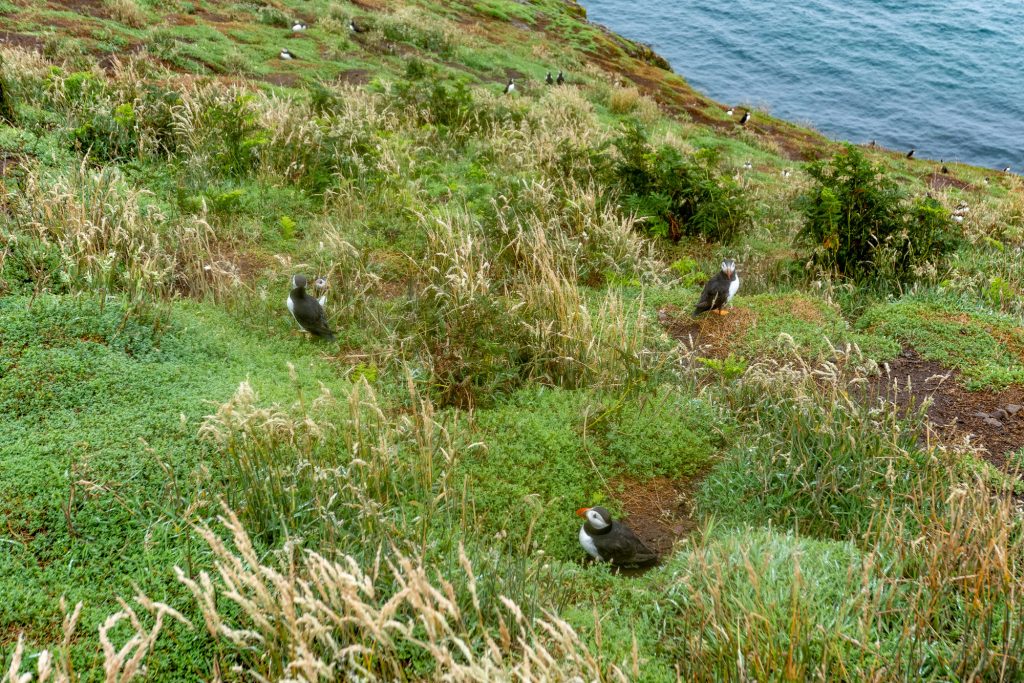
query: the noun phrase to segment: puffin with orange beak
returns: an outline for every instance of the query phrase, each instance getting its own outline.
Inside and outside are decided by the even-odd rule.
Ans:
[[[613,521],[609,512],[602,506],[577,509],[576,514],[585,520],[579,532],[579,540],[581,545],[591,557],[598,561],[605,562],[621,567],[651,565],[658,561],[658,555],[644,544],[629,527],[622,523]]]
[[[738,290],[740,282],[736,270],[736,263],[730,259],[726,259],[721,264],[721,270],[707,282],[694,311],[695,316],[709,311],[721,315],[726,315],[725,305],[730,302]]]

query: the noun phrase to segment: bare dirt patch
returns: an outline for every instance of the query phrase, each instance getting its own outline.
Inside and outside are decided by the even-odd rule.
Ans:
[[[55,9],[63,9],[70,10],[76,13],[100,18],[109,19],[111,15],[103,0],[51,0],[50,6]]]
[[[898,358],[885,364],[883,372],[872,388],[873,394],[893,401],[903,410],[920,407],[930,398],[927,416],[944,438],[959,440],[967,435],[972,443],[985,449],[985,459],[999,468],[1006,469],[1008,454],[1024,447],[1024,393],[1024,386],[1014,385],[998,392],[988,391],[969,391],[963,387],[958,373],[935,362],[922,359],[914,349],[905,349]]]
[[[355,85],[362,85],[370,82],[372,75],[369,69],[359,69],[357,68],[344,71],[338,74],[336,81],[339,83],[345,83]]]
[[[668,306],[658,311],[659,319],[666,331],[686,348],[712,358],[726,358],[734,348],[733,340],[757,324],[757,315],[754,311],[744,308],[730,308],[728,315],[723,316],[709,313],[694,317],[674,306]]]
[[[962,190],[974,191],[976,189],[971,183],[957,178],[949,174],[945,174],[934,172],[927,176],[927,182],[930,188],[934,190],[944,190],[950,188],[954,188]]]
[[[624,476],[609,481],[611,491],[622,504],[625,512],[623,520],[646,545],[663,557],[670,553],[675,542],[689,533],[696,525],[691,516],[688,491],[684,486],[665,477],[659,477],[643,482]]]
[[[43,50],[45,43],[43,39],[37,36],[24,34],[4,32],[0,34],[0,44],[17,47],[28,50],[41,51]]]

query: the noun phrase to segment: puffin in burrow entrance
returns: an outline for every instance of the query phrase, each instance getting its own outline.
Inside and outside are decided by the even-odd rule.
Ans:
[[[721,264],[721,270],[707,282],[694,311],[695,316],[709,311],[725,316],[728,312],[724,310],[724,306],[729,303],[738,290],[740,283],[739,277],[736,273],[736,265],[732,259],[726,259]]]
[[[327,323],[326,315],[321,301],[306,293],[307,280],[304,275],[297,274],[292,277],[292,288],[286,301],[288,309],[296,321],[303,330],[317,337],[332,341],[336,338]]]
[[[644,544],[629,527],[621,522],[614,522],[609,512],[602,506],[578,509],[576,514],[585,520],[579,531],[579,542],[586,552],[597,561],[606,562],[619,567],[639,567],[651,565],[658,561],[658,555]]]

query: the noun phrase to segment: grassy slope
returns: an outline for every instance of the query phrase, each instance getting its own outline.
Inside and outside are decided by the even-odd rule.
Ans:
[[[643,680],[674,680],[679,661],[691,677],[739,675],[735,652],[744,651],[754,676],[826,675],[823,660],[893,677],[894,660],[939,679],[955,675],[957,655],[982,660],[957,640],[992,626],[963,606],[955,577],[970,574],[985,555],[983,541],[964,540],[964,566],[933,566],[926,532],[922,550],[873,514],[888,508],[909,519],[929,517],[923,490],[944,501],[949,485],[896,422],[838,406],[846,394],[786,375],[765,379],[771,361],[824,361],[832,344],[857,343],[870,360],[883,361],[907,343],[981,384],[1019,382],[1020,187],[983,169],[953,166],[966,187],[940,191],[942,202],[970,201],[969,244],[922,291],[898,300],[864,296],[805,277],[791,238],[800,221],[790,201],[807,183],[798,163],[829,153],[834,145],[814,133],[759,113],[745,131],[636,45],[585,22],[580,8],[563,0],[447,2],[279,1],[260,6],[224,2],[50,2],[0,1],[9,43],[43,52],[44,65],[13,53],[17,126],[0,125],[0,157],[6,165],[0,256],[0,651],[6,654],[23,630],[34,647],[60,641],[59,597],[86,604],[80,633],[90,634],[136,587],[201,621],[171,567],[209,568],[213,559],[188,524],[215,518],[219,496],[246,498],[223,448],[199,437],[199,424],[248,379],[265,403],[289,405],[326,387],[344,402],[356,377],[368,380],[394,426],[411,410],[406,377],[441,403],[477,406],[471,415],[447,407],[438,418],[453,436],[457,456],[444,466],[445,497],[397,478],[375,490],[382,522],[360,535],[351,506],[339,505],[333,548],[373,565],[375,548],[416,546],[447,577],[458,573],[454,549],[464,540],[490,589],[537,609],[558,609],[606,665],[641,671]],[[684,152],[713,148],[747,193],[754,228],[735,245],[655,243],[652,267],[628,256],[628,240],[596,235],[594,214],[535,199],[559,177],[533,158],[564,139],[597,148],[633,117]],[[593,313],[615,296],[644,313],[631,336],[655,364],[618,365],[618,346],[582,370],[566,360],[585,347],[557,346],[577,332],[569,323],[531,362],[508,364],[506,330],[550,316],[553,308],[529,285],[470,296],[439,324],[422,302],[455,295],[430,274],[475,262],[427,236],[439,223],[457,223],[461,211],[482,227],[476,241],[498,243],[496,224],[543,224],[552,241],[565,230],[575,251],[559,276]],[[116,298],[69,273],[54,235],[33,243],[34,225],[70,221],[68,214],[34,213],[96,186],[89,172],[117,168],[119,193],[137,192],[138,222],[174,244],[198,216],[212,226],[206,261],[234,263],[231,277],[210,280],[168,296],[129,284],[136,270],[112,283]],[[706,474],[691,504],[714,520],[661,569],[629,581],[577,562],[575,507],[600,501],[619,513],[626,498],[616,475],[642,482],[663,476],[687,492]],[[670,354],[675,345],[654,322],[659,310],[691,307],[704,277],[725,254],[737,255],[745,278],[735,334],[727,336],[744,380],[712,362],[696,376]],[[206,81],[262,94],[258,99],[188,99],[214,114],[191,121],[210,136],[163,154],[135,147],[123,153],[115,106],[130,99],[141,121],[166,93],[201,88]],[[315,345],[293,331],[281,306],[288,274],[299,267],[333,274],[340,349]],[[415,119],[394,92],[415,79],[464,84],[496,124],[478,125],[463,111],[450,127]],[[209,677],[214,654],[226,664],[246,658],[197,632],[178,629],[160,641],[149,663],[153,680]],[[303,122],[273,115],[277,103],[290,101],[355,112],[332,132],[345,158],[322,174],[301,143],[272,137],[275,125],[304,141]],[[908,647],[906,623],[856,618],[865,609],[919,614],[901,583],[907,575],[952,589],[935,593],[940,617],[921,608],[923,623],[942,622],[924,643]],[[915,193],[927,192],[935,163],[867,150]],[[349,466],[342,436],[326,436],[322,445],[288,447],[325,466]],[[534,278],[522,264],[535,242],[486,254],[495,273]],[[99,647],[85,636],[72,649],[86,680],[98,680]],[[549,69],[570,74],[571,94],[549,94],[541,82]],[[466,362],[472,397],[443,370]],[[392,105],[375,108],[338,83],[350,83]],[[111,54],[138,56],[127,76],[111,68]],[[376,28],[353,37],[345,28],[350,15]],[[520,85],[511,103],[497,97],[509,75]],[[430,657],[408,654],[409,671],[430,671]],[[239,146],[205,158],[236,130]],[[862,581],[877,590],[879,604],[862,603]],[[126,264],[144,252],[135,245],[117,253]],[[256,170],[244,167],[250,146],[262,156]],[[286,28],[297,17],[312,25],[298,36]],[[248,111],[250,130],[230,128]],[[285,45],[299,60],[276,59]],[[395,472],[408,451],[396,445]],[[639,88],[623,95],[615,79]],[[92,160],[76,175],[87,146]]]

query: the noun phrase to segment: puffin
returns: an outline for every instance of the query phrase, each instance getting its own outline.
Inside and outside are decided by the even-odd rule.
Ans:
[[[585,520],[579,531],[580,544],[589,555],[598,561],[606,562],[619,567],[637,567],[651,565],[658,561],[658,555],[644,544],[629,527],[621,522],[614,522],[609,512],[602,506],[577,509],[576,514]]]
[[[550,71],[548,71],[546,76],[545,83],[549,86],[554,84],[554,80]]]
[[[332,341],[336,338],[328,325],[325,312],[322,303],[326,297],[319,300],[306,293],[307,278],[301,274],[295,274],[292,279],[292,288],[286,301],[288,309],[302,329],[317,337]]]
[[[721,315],[726,315],[728,311],[724,311],[724,306],[729,303],[738,290],[740,283],[736,270],[735,261],[726,258],[721,264],[721,270],[707,282],[693,313],[695,316],[709,311]]]
[[[746,111],[739,122],[741,126],[746,126],[750,119],[751,119],[751,115],[750,111]]]
[[[562,85],[565,83],[565,79],[562,71],[559,71],[558,75],[556,79],[556,84],[558,85]]]
[[[350,32],[355,33],[363,33],[367,31],[367,27],[357,25],[354,20],[354,18],[350,18],[348,26]]]
[[[726,115],[730,117],[733,116],[734,112],[734,108],[731,107],[726,110]]]
[[[504,94],[508,95],[508,94],[512,93],[515,89],[514,79],[510,78],[504,90]]]
[[[744,164],[744,168],[747,170],[751,170],[753,167],[752,162],[748,160]]]
[[[280,59],[285,60],[292,60],[295,58],[290,51],[286,48],[281,50],[279,55]]]
[[[1007,166],[1003,168],[1003,173],[1006,174],[1010,173],[1011,167],[1012,166]]]
[[[913,158],[915,153],[915,149],[911,149],[906,155],[907,160],[908,159],[912,159]]]
[[[943,174],[949,174],[950,172],[948,168],[944,163],[943,160],[940,159],[941,168],[940,171]]]
[[[300,32],[305,31],[308,27],[306,23],[300,22],[295,22],[292,26],[292,32]]]

